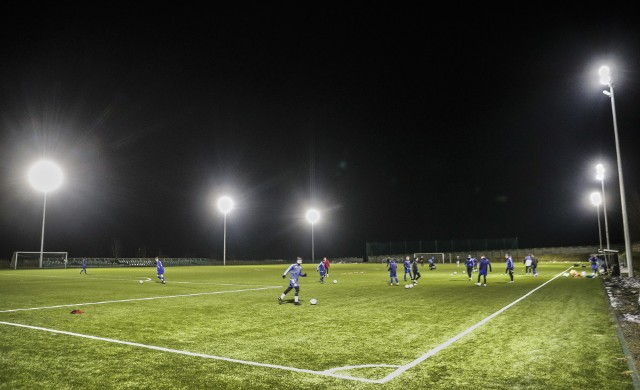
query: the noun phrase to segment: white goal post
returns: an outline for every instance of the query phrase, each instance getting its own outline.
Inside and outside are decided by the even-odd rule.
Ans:
[[[444,263],[445,261],[445,253],[414,253],[414,258],[422,259],[426,262],[432,257],[434,258],[434,262],[437,263]]]
[[[66,268],[68,257],[68,252],[43,252],[21,251],[14,251],[10,264],[10,268],[14,269],[21,268]],[[40,261],[42,254],[42,264]]]

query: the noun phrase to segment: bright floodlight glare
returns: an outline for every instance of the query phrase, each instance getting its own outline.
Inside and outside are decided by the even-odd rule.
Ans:
[[[611,81],[611,75],[610,70],[608,66],[601,66],[598,71],[598,72],[600,79],[600,83],[604,85],[609,85]]]
[[[41,160],[33,165],[29,171],[28,178],[31,185],[38,190],[46,193],[55,190],[62,184],[63,176],[62,171],[55,163],[45,160]]]
[[[226,214],[232,210],[234,206],[234,202],[231,198],[227,196],[223,196],[218,200],[217,204],[218,208],[222,213]]]
[[[600,192],[593,192],[590,196],[591,201],[593,205],[598,206],[602,203],[602,200]]]
[[[307,211],[306,216],[307,221],[311,223],[312,225],[318,222],[320,218],[320,212],[314,209],[311,209]]]
[[[603,181],[604,179],[604,168],[602,164],[597,164],[596,167],[596,179],[600,181]]]

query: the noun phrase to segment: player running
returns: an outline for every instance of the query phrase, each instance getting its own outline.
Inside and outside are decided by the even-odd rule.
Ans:
[[[299,277],[305,277],[308,275],[302,272],[302,257],[297,257],[296,263],[290,265],[282,275],[283,280],[289,272],[290,276],[290,280],[289,285],[285,291],[281,295],[278,299],[279,304],[283,304],[283,300],[287,293],[293,289],[295,289],[294,304],[297,305],[302,305],[299,301],[299,288],[298,281]]]
[[[161,280],[162,284],[166,284],[165,278],[164,275],[164,267],[162,263],[159,259],[160,258],[156,257],[155,260],[157,271],[157,278]]]
[[[468,255],[468,257],[465,263],[466,268],[469,279],[470,282],[472,279],[472,274],[474,266],[474,259],[471,258],[471,255]]]

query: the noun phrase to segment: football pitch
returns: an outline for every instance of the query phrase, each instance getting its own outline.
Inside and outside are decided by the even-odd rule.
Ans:
[[[288,265],[261,265],[166,267],[164,286],[155,277],[155,268],[89,268],[86,276],[75,269],[0,270],[0,389],[504,389],[634,389],[634,385],[601,279],[563,276],[572,269],[590,272],[567,263],[539,263],[539,277],[524,275],[524,266],[516,266],[515,283],[509,283],[502,262],[494,263],[486,286],[475,286],[477,272],[470,282],[462,265],[441,264],[433,271],[421,266],[422,277],[414,288],[405,288],[401,263],[398,272],[401,286],[390,286],[385,264],[333,264],[324,284],[320,284],[315,264],[302,264],[308,277],[300,279],[300,306],[293,305],[294,291],[289,292],[281,306],[277,299],[289,283],[280,277]]]

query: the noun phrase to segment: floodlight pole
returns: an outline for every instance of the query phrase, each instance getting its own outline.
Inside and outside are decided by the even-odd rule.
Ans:
[[[312,247],[311,245],[312,253],[312,264],[316,263],[315,262],[314,249],[314,225],[312,222],[311,227],[311,241]]]
[[[632,248],[630,239],[628,218],[624,186],[623,173],[619,141],[615,104],[613,83],[611,81],[609,69],[608,67],[602,67],[600,70],[601,76],[606,78],[601,79],[601,82],[609,87],[609,90],[602,91],[604,94],[610,97],[611,103],[615,141],[619,179],[622,214],[625,244],[625,251],[627,260],[628,274],[630,278],[634,276],[632,257]]]
[[[318,222],[320,218],[320,212],[314,209],[311,209],[307,211],[306,216],[307,221],[311,224],[311,257],[312,263],[315,263],[314,246],[314,224]]]
[[[46,205],[47,193],[45,190],[44,195],[43,218],[42,221],[41,242],[40,254],[39,261],[39,268],[43,268],[43,253],[44,237],[45,225]]]
[[[604,169],[602,165],[598,164],[596,168],[598,172],[597,177],[601,181],[602,195],[603,210],[604,218],[605,229],[606,243],[606,249],[610,250],[610,245],[608,225],[607,219],[606,204],[605,190],[604,181]]]
[[[602,245],[602,235],[600,219],[599,210],[599,205],[596,205],[597,213],[598,226],[599,234],[599,245],[600,253],[602,253],[603,246]]]
[[[223,238],[223,266],[227,265],[226,264],[226,225],[227,213],[224,213],[224,219]]]
[[[230,197],[226,196],[221,196],[218,200],[217,204],[218,208],[223,214],[224,218],[223,237],[223,266],[226,265],[226,225],[227,213],[233,209],[234,205],[233,201]]]

